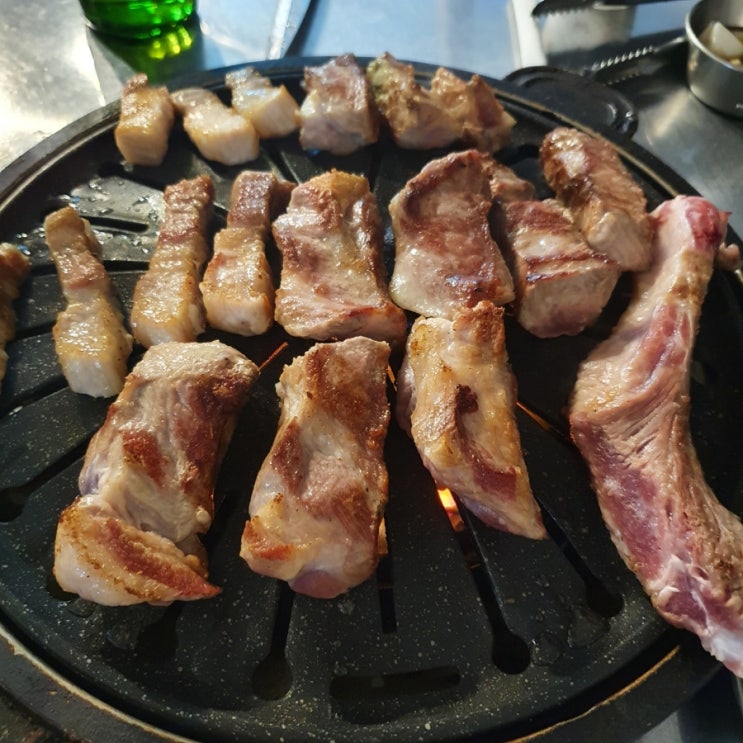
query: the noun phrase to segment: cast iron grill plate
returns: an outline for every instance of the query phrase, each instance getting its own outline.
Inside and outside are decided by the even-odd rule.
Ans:
[[[124,166],[111,135],[118,113],[117,103],[84,118],[0,174],[0,238],[27,246],[33,269],[17,304],[18,326],[0,399],[0,615],[5,630],[47,668],[111,708],[109,739],[156,739],[156,729],[198,740],[431,740],[484,737],[499,741],[520,736],[567,740],[587,735],[626,741],[665,717],[718,668],[692,635],[672,629],[658,618],[633,576],[622,565],[604,527],[581,459],[568,440],[564,409],[580,360],[609,332],[629,297],[630,282],[621,282],[598,325],[574,338],[536,340],[507,317],[508,350],[519,385],[519,425],[534,492],[542,507],[550,538],[539,543],[492,530],[463,512],[464,529],[455,531],[413,446],[392,422],[386,448],[391,493],[385,519],[389,549],[373,579],[333,601],[294,595],[283,583],[253,574],[237,555],[253,480],[273,440],[279,411],[274,386],[284,365],[311,346],[276,327],[264,336],[246,339],[209,330],[202,339],[222,338],[260,364],[269,359],[241,418],[218,480],[216,521],[205,540],[210,554],[210,578],[224,590],[216,599],[164,607],[103,608],[62,592],[52,579],[53,541],[58,514],[77,495],[77,478],[88,441],[101,424],[109,402],[71,393],[55,359],[51,329],[63,301],[41,228],[46,213],[70,203],[91,222],[102,243],[105,261],[126,309],[156,240],[164,186],[200,173],[210,173],[216,185],[215,231],[223,226],[233,178],[243,168],[270,169],[299,182],[334,167],[369,177],[385,221],[385,258],[390,269],[395,252],[386,207],[391,197],[426,163],[444,151],[400,151],[387,138],[359,153],[341,158],[301,151],[296,136],[265,142],[259,160],[238,168],[204,162],[177,125],[165,163],[156,169]],[[740,513],[743,340],[738,286],[732,276],[714,274],[694,355],[691,426],[707,478],[723,503]],[[539,197],[548,196],[536,158],[543,134],[561,123],[590,129],[590,122],[573,120],[569,110],[553,111],[513,83],[490,81],[517,122],[512,144],[497,157],[536,184]],[[690,186],[623,136],[600,124],[592,127],[614,141],[652,207],[679,192],[692,193]],[[323,60],[288,60],[254,65],[301,99],[302,68]],[[74,731],[90,707],[73,701],[56,726]],[[189,81],[223,92],[224,69]],[[0,672],[0,684],[13,690],[12,667]],[[435,68],[418,65],[420,80],[429,80]],[[278,277],[276,246],[267,246]],[[37,707],[31,690],[21,702]],[[130,716],[121,729],[120,713]]]

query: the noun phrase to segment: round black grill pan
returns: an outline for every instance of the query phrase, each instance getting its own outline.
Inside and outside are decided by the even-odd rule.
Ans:
[[[572,339],[536,340],[507,318],[509,356],[519,384],[519,424],[533,488],[542,507],[550,538],[536,543],[489,529],[463,512],[463,527],[455,529],[409,439],[393,423],[386,446],[391,495],[385,518],[389,547],[374,578],[336,600],[322,601],[295,595],[281,583],[253,574],[237,555],[253,479],[272,442],[278,415],[274,386],[284,364],[309,346],[275,328],[263,337],[246,339],[208,331],[266,365],[237,428],[215,491],[219,514],[207,538],[211,577],[224,591],[217,599],[165,607],[102,608],[61,591],[52,578],[52,547],[58,514],[77,494],[76,480],[90,435],[101,425],[108,403],[70,392],[54,357],[51,329],[63,301],[41,229],[46,213],[72,203],[100,235],[106,263],[126,308],[156,240],[165,185],[204,172],[215,178],[217,209],[214,231],[223,226],[232,180],[240,169],[205,162],[177,127],[166,160],[158,169],[124,166],[111,136],[119,108],[113,104],[81,120],[33,150],[0,175],[0,239],[23,243],[32,254],[32,273],[17,304],[18,326],[0,402],[0,685],[56,729],[77,737],[116,740],[358,740],[630,740],[662,719],[705,682],[718,667],[691,635],[672,629],[657,617],[636,581],[620,561],[601,520],[584,465],[569,441],[563,411],[580,360],[608,333],[629,297],[629,282],[621,283],[597,326]],[[722,501],[740,514],[743,341],[739,287],[732,276],[714,274],[693,359],[692,428],[707,477]],[[443,151],[399,151],[387,139],[344,159],[302,152],[295,136],[265,143],[260,159],[246,167],[273,170],[299,182],[331,167],[368,175],[386,222],[386,260],[390,267],[395,253],[385,205],[409,178]],[[562,123],[591,129],[592,124],[553,94],[548,105],[513,82],[490,82],[517,121],[512,144],[497,156],[548,195],[536,158],[543,134]],[[693,192],[685,182],[621,134],[600,123],[592,126],[613,141],[653,207],[679,192]],[[301,99],[302,66],[321,60],[292,60],[255,65]],[[188,81],[223,92],[224,69]],[[429,80],[435,68],[418,65],[421,81]],[[277,270],[276,247],[268,246]]]

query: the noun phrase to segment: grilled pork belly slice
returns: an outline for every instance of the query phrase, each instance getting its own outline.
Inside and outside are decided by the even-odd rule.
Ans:
[[[237,165],[256,159],[259,153],[259,137],[252,123],[239,113],[224,104],[214,92],[200,88],[187,88],[171,93],[170,97],[176,109],[183,117],[183,128],[204,158],[228,165]]]
[[[490,232],[489,217],[492,202],[488,172],[491,157],[474,149],[450,154],[430,162],[391,200],[389,208],[395,239],[396,259],[390,283],[390,295],[399,306],[426,316],[437,316],[451,319],[459,309],[476,305],[481,300],[489,300],[496,304],[504,304],[514,299],[513,282],[504,259]]]
[[[208,324],[213,327],[240,335],[258,335],[265,332],[273,323],[275,289],[271,269],[266,258],[266,237],[274,215],[285,208],[294,184],[287,181],[280,181],[271,173],[246,170],[239,174],[232,185],[230,209],[227,215],[227,226],[214,236],[214,253],[206,268],[200,287]]]
[[[161,164],[167,152],[170,134],[174,123],[175,113],[168,91],[164,86],[150,86],[147,77],[144,73],[137,73],[125,83],[122,95],[119,120],[114,130],[115,143],[125,160],[135,165],[156,166]]]
[[[159,605],[214,596],[220,590],[207,581],[207,557],[198,535],[207,532],[214,516],[213,490],[221,460],[231,437],[236,418],[258,373],[257,367],[233,348],[216,341],[206,344],[170,342],[149,349],[128,376],[122,392],[109,409],[106,420],[90,442],[79,479],[79,496],[61,515],[56,532],[54,574],[62,589],[104,605],[126,605],[144,602]]]
[[[369,84],[354,55],[345,53],[320,66],[304,68],[304,85],[307,94],[300,108],[300,144],[306,150],[325,150],[336,155],[345,155],[376,141],[378,137],[378,115],[373,100]]]
[[[568,206],[577,225],[582,231],[592,249],[611,258],[625,270],[643,270],[649,266],[651,258],[652,230],[644,194],[622,163],[615,147],[608,141],[568,127],[558,127],[546,135],[540,149],[540,157],[546,180],[561,201]]]
[[[500,240],[514,279],[516,298],[516,318],[525,329],[542,338],[576,334],[596,321],[610,297],[621,272],[620,266],[607,257],[593,251],[573,224],[564,207],[553,199],[540,201],[516,201],[503,204],[504,239]]]
[[[689,431],[690,362],[700,312],[715,258],[724,235],[727,216],[699,197],[681,196],[660,205],[651,215],[655,228],[654,261],[648,272],[637,275],[634,297],[609,339],[600,344],[580,367],[570,405],[571,433],[590,469],[602,514],[619,553],[644,587],[657,611],[670,623],[697,633],[704,647],[734,673],[743,676],[743,526],[738,518],[722,506],[706,483]]]
[[[58,314],[53,330],[55,351],[66,380],[73,391],[96,397],[107,397],[118,393],[122,388],[127,371],[127,361],[132,349],[132,336],[125,330],[124,321],[109,276],[101,261],[101,247],[88,222],[80,217],[74,208],[68,206],[54,212],[46,217],[44,224],[45,238],[57,270],[59,280],[67,307]]]
[[[438,68],[431,81],[430,90],[423,87],[415,80],[415,68],[396,59],[388,52],[369,63],[367,70],[375,102],[396,143],[402,148],[421,149],[444,147],[458,141],[487,152],[492,152],[508,144],[515,121],[504,109],[487,83],[477,74],[466,82],[445,68]]]
[[[335,343],[317,344],[284,369],[276,389],[282,403],[279,425],[273,445],[256,478],[241,544],[241,557],[258,573],[288,581],[295,591],[319,598],[332,598],[371,577],[378,561],[377,539],[388,492],[388,476],[382,453],[390,415],[386,391],[386,369],[390,350],[388,344],[365,338],[353,338]]]
[[[250,121],[261,138],[279,137],[287,135],[298,128],[299,106],[284,85],[274,86],[269,79],[263,76],[251,66],[225,74],[225,84],[230,89],[232,98],[231,103],[233,109]]]
[[[333,170],[297,186],[293,191],[287,211],[273,222],[273,235],[283,258],[280,282],[276,295],[275,319],[292,335],[320,340],[338,339],[359,335],[400,344],[408,327],[405,314],[389,297],[382,257],[382,227],[375,197],[370,191],[367,178]]]
[[[503,309],[482,301],[473,308],[466,308],[456,313],[453,320],[441,318],[417,318],[407,341],[406,355],[397,378],[398,393],[396,415],[401,426],[411,434],[424,464],[438,485],[450,489],[472,513],[490,526],[531,538],[540,539],[546,536],[539,508],[532,494],[515,417],[516,383],[508,362],[503,321]]]
[[[156,246],[147,271],[140,277],[135,288],[130,322],[135,339],[145,347],[168,341],[193,341],[205,328],[204,308],[199,288],[200,275],[208,253],[206,234],[212,211],[214,188],[209,176],[202,175],[166,187],[164,194],[165,210]]]
[[[7,343],[15,337],[15,313],[11,304],[20,295],[20,287],[29,272],[29,259],[16,245],[8,243],[0,243],[0,387],[6,372],[8,355],[5,349]]]
[[[215,235],[213,255],[207,266],[200,286],[208,323],[212,327],[246,336],[264,333],[273,323],[275,291],[271,269],[265,254],[265,242],[272,218],[279,209],[285,208],[294,184],[278,180],[271,172],[243,171],[234,181],[231,193],[231,203],[227,218],[227,226]]]

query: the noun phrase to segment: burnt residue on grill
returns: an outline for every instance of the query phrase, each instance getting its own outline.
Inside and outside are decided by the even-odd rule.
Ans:
[[[6,184],[0,222],[2,238],[25,243],[32,255],[32,275],[18,304],[18,329],[0,402],[0,600],[2,624],[67,680],[135,719],[193,739],[372,740],[540,737],[568,740],[597,730],[604,740],[629,739],[667,713],[716,668],[694,639],[663,624],[618,556],[603,525],[583,463],[569,440],[564,410],[580,361],[610,330],[629,297],[630,283],[623,280],[598,324],[575,338],[535,339],[506,317],[509,358],[518,382],[520,432],[533,488],[550,538],[536,542],[488,528],[451,499],[444,503],[410,440],[392,421],[386,444],[391,493],[384,520],[386,545],[374,577],[345,595],[327,602],[294,594],[285,584],[252,573],[237,555],[253,480],[273,440],[279,413],[274,387],[284,365],[311,345],[276,328],[257,338],[240,338],[210,331],[204,336],[232,343],[263,368],[236,430],[215,491],[216,519],[205,541],[210,557],[210,576],[224,591],[213,600],[162,607],[101,607],[61,591],[52,577],[53,543],[58,514],[74,498],[86,444],[103,419],[109,401],[77,396],[67,388],[54,356],[51,329],[63,301],[40,226],[46,213],[70,203],[94,226],[123,306],[129,310],[134,286],[155,247],[165,185],[206,172],[216,184],[215,231],[224,224],[232,179],[240,169],[205,163],[178,128],[163,166],[147,169],[122,165],[111,134],[117,112],[113,106],[49,164],[43,160],[18,183]],[[705,471],[722,500],[740,510],[741,455],[737,432],[743,413],[743,328],[736,290],[724,276],[714,276],[695,353],[691,422]],[[392,196],[438,152],[400,152],[386,140],[346,158],[303,152],[294,136],[267,143],[259,161],[249,164],[301,182],[333,166],[369,176],[385,223],[385,264],[392,267],[394,248],[386,206]],[[506,85],[501,98],[518,121],[513,142],[499,157],[548,196],[537,159],[541,137],[563,119],[529,103]],[[636,167],[640,154],[619,138],[625,160],[643,187],[651,206],[668,197],[672,176]],[[654,708],[635,721],[627,705],[611,701],[651,687]],[[298,94],[302,67],[286,70],[279,65],[271,75]],[[268,254],[277,276],[281,259],[271,243]],[[134,725],[131,740],[149,737]]]

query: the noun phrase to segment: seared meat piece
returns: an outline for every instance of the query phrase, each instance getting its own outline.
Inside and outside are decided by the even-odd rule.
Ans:
[[[646,209],[646,199],[641,189],[623,165],[615,147],[608,141],[571,128],[560,127],[545,135],[540,151],[540,158],[548,184],[553,188],[560,200],[568,206],[577,225],[582,231],[592,249],[611,258],[625,270],[643,270],[649,266],[651,258],[652,228]]]
[[[303,183],[294,189],[286,214],[280,216],[273,222],[273,234],[283,257],[280,285],[277,291],[275,319],[292,335],[323,340],[360,335],[392,342],[401,342],[407,327],[405,314],[389,297],[382,258],[382,227],[376,201],[366,178],[333,170]]]
[[[461,128],[460,138],[465,144],[486,152],[495,152],[509,143],[512,129],[516,123],[514,118],[507,113],[489,85],[477,73],[466,82],[445,68],[439,67],[431,80],[431,92],[440,104],[459,124]]]
[[[256,159],[259,153],[259,137],[252,123],[243,116],[224,104],[214,92],[200,88],[186,88],[172,93],[170,97],[176,109],[183,117],[183,128],[204,158],[228,165],[235,165]]]
[[[147,271],[140,277],[135,288],[130,323],[136,340],[145,347],[172,340],[192,341],[205,330],[204,310],[198,284],[202,268],[207,258],[208,248],[206,234],[212,211],[214,188],[209,176],[202,175],[167,186],[164,193],[165,211],[156,247]]]
[[[624,561],[638,578],[660,614],[671,624],[696,632],[705,648],[737,675],[743,675],[743,527],[739,519],[720,504],[706,482],[689,433],[690,364],[699,315],[716,255],[724,235],[727,216],[699,197],[681,196],[660,205],[651,215],[655,227],[654,262],[648,272],[637,275],[634,297],[610,338],[598,346],[580,368],[570,406],[571,433],[591,471],[601,510],[612,538]]]
[[[521,178],[509,167],[492,159],[485,161],[486,169],[490,182],[491,194],[494,200],[502,203],[506,202],[524,200],[533,200],[535,196],[535,186],[529,181]]]
[[[516,318],[522,326],[539,337],[550,337],[576,334],[596,320],[609,299],[621,272],[620,267],[609,258],[593,251],[573,224],[564,207],[553,199],[541,201],[516,201],[502,205],[504,224],[504,239],[500,240],[514,279],[516,298]]]
[[[251,67],[226,73],[225,82],[232,95],[232,108],[250,121],[261,138],[265,138],[285,136],[297,129],[299,116],[299,106],[284,85],[274,86],[269,79],[263,76]]]
[[[515,415],[516,384],[508,362],[502,309],[482,301],[471,309],[463,309],[450,320],[442,318],[417,318],[407,340],[407,352],[397,379],[398,393],[396,413],[400,425],[410,432],[423,461],[439,487],[446,487],[456,494],[467,508],[489,526],[536,539],[546,536],[539,508],[533,497],[523,456]]]
[[[467,83],[444,68],[439,68],[433,76],[430,89],[423,88],[415,79],[415,68],[396,59],[388,52],[369,63],[366,73],[371,85],[375,102],[396,143],[402,148],[421,149],[444,147],[458,141],[485,151],[491,152],[507,144],[515,121],[503,108],[491,89],[480,76],[475,75]]]
[[[307,94],[300,108],[300,144],[306,150],[316,149],[328,151],[336,155],[345,155],[376,141],[378,137],[378,119],[368,82],[354,55],[345,53],[318,67],[306,67],[304,71],[304,84]]]
[[[168,92],[164,86],[155,87],[149,85],[147,76],[143,73],[137,73],[125,84],[122,94],[119,120],[114,130],[114,136],[118,149],[126,160],[134,165],[155,166],[161,164],[167,152],[169,139],[175,117],[175,111]]]
[[[207,557],[198,535],[207,531],[214,517],[213,490],[221,460],[231,437],[237,416],[258,373],[257,367],[235,350],[216,341],[209,343],[166,343],[149,349],[127,378],[120,396],[110,407],[104,424],[90,442],[79,480],[80,495],[61,515],[56,533],[54,575],[62,588],[103,605],[125,605],[144,602],[161,605],[177,601],[212,597],[220,591],[207,581]]]
[[[447,146],[458,140],[463,132],[460,123],[442,102],[416,81],[414,67],[398,61],[388,52],[369,63],[366,73],[370,82],[375,102],[396,144],[402,148],[423,149]]]
[[[390,350],[388,344],[364,338],[354,338],[336,343],[318,344],[285,368],[276,388],[281,401],[279,427],[273,445],[257,476],[250,504],[250,516],[242,535],[241,556],[255,572],[287,581],[295,591],[319,598],[331,598],[368,579],[378,562],[377,537],[388,493],[388,476],[382,453],[390,415],[386,391],[386,369]]]
[[[44,222],[45,238],[55,264],[60,283],[66,302],[66,308],[58,314],[53,331],[55,350],[65,378],[73,391],[96,397],[106,397],[116,394],[121,390],[127,371],[127,361],[132,349],[132,336],[125,330],[123,318],[109,276],[101,261],[101,247],[88,222],[80,217],[74,208],[68,206],[48,215]]]
[[[227,227],[218,232],[214,240],[214,252],[200,285],[208,323],[213,327],[242,335],[253,335],[265,332],[273,322],[275,293],[271,269],[265,256],[265,242],[272,216],[286,206],[293,184],[279,181],[271,172],[244,171],[238,175],[232,186],[230,210],[227,219]]]
[[[451,154],[428,163],[390,202],[389,209],[395,237],[396,257],[389,293],[399,306],[423,315],[452,318],[459,309],[476,305],[481,300],[489,300],[496,304],[505,304],[514,298],[513,282],[503,257],[491,235],[488,217],[492,204],[488,172],[490,157],[473,149]]]
[[[6,371],[8,355],[5,349],[6,344],[15,337],[15,314],[11,303],[19,297],[20,286],[28,274],[29,270],[29,259],[17,246],[9,243],[0,243],[0,387]]]

